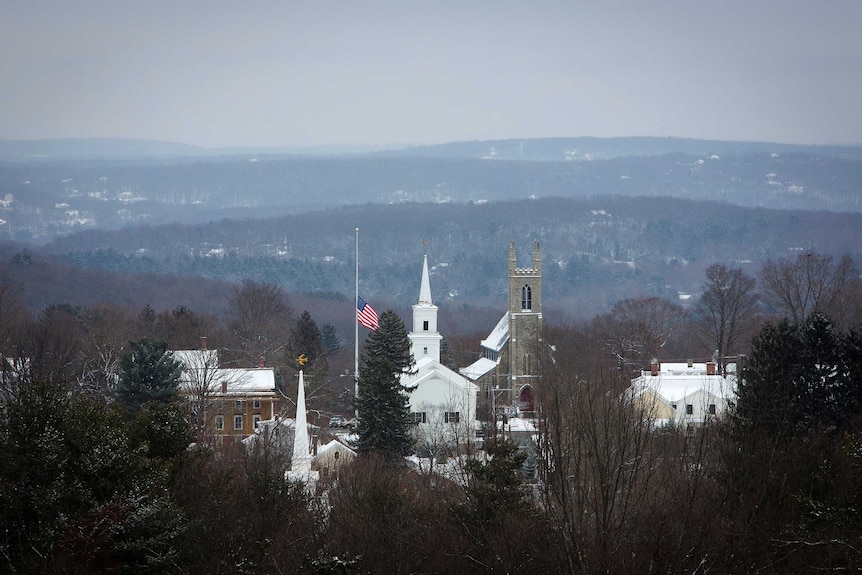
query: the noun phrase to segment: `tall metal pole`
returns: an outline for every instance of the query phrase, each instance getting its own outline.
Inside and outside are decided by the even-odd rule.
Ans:
[[[354,317],[355,333],[355,349],[354,374],[354,393],[355,401],[358,401],[359,395],[359,339],[358,318]],[[359,298],[358,285],[359,263],[359,228],[355,227],[355,283],[354,316],[356,315]],[[358,420],[358,410],[355,405],[355,411],[354,415]]]

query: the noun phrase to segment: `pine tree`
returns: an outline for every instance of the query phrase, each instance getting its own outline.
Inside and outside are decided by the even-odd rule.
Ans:
[[[359,437],[357,448],[364,453],[375,452],[391,457],[403,456],[411,452],[412,446],[409,430],[409,390],[402,386],[400,378],[403,373],[409,373],[415,365],[404,323],[391,309],[380,315],[380,327],[371,333],[366,341],[360,370],[359,393],[356,404],[359,419],[357,430]]]
[[[181,364],[174,359],[168,350],[166,342],[147,339],[142,339],[130,342],[131,351],[121,359],[119,378],[115,391],[118,401],[131,411],[137,409],[149,401],[169,402],[176,397],[182,369]]]
[[[335,328],[332,324],[326,323],[321,328],[321,339],[327,353],[333,353],[343,349],[344,345],[337,333]]]
[[[287,363],[303,370],[308,377],[320,383],[325,382],[328,369],[326,350],[321,339],[321,333],[316,323],[308,311],[303,311],[292,329],[286,350],[287,356]],[[304,355],[304,365],[298,365],[297,359]]]

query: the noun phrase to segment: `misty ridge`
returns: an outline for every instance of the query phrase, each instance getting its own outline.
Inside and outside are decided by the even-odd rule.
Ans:
[[[719,261],[754,274],[764,262],[814,252],[862,261],[862,149],[851,147],[824,147],[656,138],[553,138],[460,143],[359,153],[214,150],[156,142],[84,140],[0,144],[0,237],[8,241],[3,273],[14,276],[15,255],[60,262],[74,270],[198,277],[217,282],[237,282],[247,278],[278,284],[287,290],[331,297],[353,293],[354,227],[361,228],[361,282],[364,295],[404,307],[415,299],[416,268],[427,247],[436,294],[453,305],[497,306],[505,295],[505,250],[510,240],[525,250],[536,240],[543,244],[546,307],[563,318],[589,318],[624,298],[657,295],[674,301],[699,292],[705,268]],[[44,287],[32,293],[31,305],[48,305],[44,298],[80,301],[71,281],[49,296]],[[98,297],[98,291],[87,289],[86,298]]]

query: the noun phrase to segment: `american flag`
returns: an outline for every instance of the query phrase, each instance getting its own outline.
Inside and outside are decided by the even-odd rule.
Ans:
[[[375,310],[362,298],[358,296],[357,303],[357,318],[361,325],[373,331],[379,327],[379,317]]]

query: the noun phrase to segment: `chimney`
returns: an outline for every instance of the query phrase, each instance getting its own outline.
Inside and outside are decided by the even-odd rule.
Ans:
[[[659,374],[660,364],[658,360],[654,358],[651,362],[650,367],[650,371],[652,376],[656,376]]]
[[[709,375],[716,375],[716,363],[710,361],[706,363],[706,374]]]
[[[318,444],[319,438],[316,434],[312,436],[312,456],[316,456],[318,452]]]
[[[227,393],[227,381],[222,381],[221,384],[221,393],[224,395],[228,394]]]
[[[261,369],[265,367],[265,358],[262,356],[260,356],[258,366],[258,368],[262,368]]]
[[[200,339],[200,349],[202,350],[206,350],[208,349],[208,345],[207,338],[206,336],[201,336]]]

